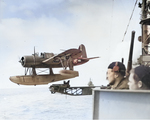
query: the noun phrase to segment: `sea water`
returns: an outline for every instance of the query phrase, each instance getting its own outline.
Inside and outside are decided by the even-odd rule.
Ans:
[[[92,107],[93,103],[92,99],[92,95],[82,96],[72,96],[60,94],[56,93],[57,94],[51,94],[47,87],[36,88],[36,87],[31,88],[25,87],[27,88],[0,89],[0,120],[92,120]]]

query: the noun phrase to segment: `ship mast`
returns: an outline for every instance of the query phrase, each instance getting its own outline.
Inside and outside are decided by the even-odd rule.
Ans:
[[[150,66],[150,51],[149,47],[150,49],[150,43],[149,45],[150,41],[150,29],[149,31],[150,27],[150,0],[142,0],[142,3],[139,3],[139,7],[140,7],[142,11],[141,20],[140,22],[142,31],[142,36],[139,36],[138,40],[141,42],[142,42],[142,54],[139,59],[139,64],[143,65],[147,65]]]

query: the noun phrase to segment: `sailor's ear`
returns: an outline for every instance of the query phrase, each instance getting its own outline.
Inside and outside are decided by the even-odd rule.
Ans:
[[[138,87],[141,88],[143,83],[141,82],[143,81],[138,81]]]
[[[117,73],[115,73],[115,78],[118,78],[119,76],[119,74]]]

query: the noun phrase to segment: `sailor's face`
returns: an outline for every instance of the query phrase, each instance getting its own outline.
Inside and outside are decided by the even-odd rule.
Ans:
[[[128,83],[130,91],[131,90],[135,90],[139,89],[137,82],[134,80],[134,73],[131,73],[129,77],[129,82]]]
[[[115,72],[112,71],[112,69],[108,69],[107,72],[107,79],[109,83],[109,84],[113,84],[115,81]]]

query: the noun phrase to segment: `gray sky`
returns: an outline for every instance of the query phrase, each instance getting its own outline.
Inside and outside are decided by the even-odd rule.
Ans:
[[[140,9],[137,4],[127,33],[125,37],[124,42],[122,42],[123,36],[133,9],[136,0],[79,0],[0,0],[0,48],[1,60],[0,58],[1,67],[0,71],[1,75],[0,84],[0,88],[20,87],[9,80],[10,76],[20,75],[24,75],[24,69],[18,61],[21,56],[34,54],[33,53],[35,45],[37,52],[52,52],[55,54],[62,52],[61,49],[66,50],[72,48],[78,48],[81,43],[85,45],[88,57],[100,56],[101,58],[89,61],[89,62],[82,65],[74,68],[75,70],[79,71],[79,77],[71,79],[71,86],[80,86],[85,85],[89,82],[90,78],[96,86],[101,85],[107,85],[106,75],[106,71],[109,64],[113,61],[121,61],[121,57],[125,59],[125,65],[127,65],[128,56],[131,37],[131,31],[134,30],[136,31],[135,39],[134,54],[134,62],[139,57],[141,50],[141,44],[137,41],[137,37],[141,34],[140,23]],[[54,72],[58,73],[60,69],[55,69]],[[63,83],[61,81],[56,83]],[[44,85],[48,87],[51,83],[48,85]]]

